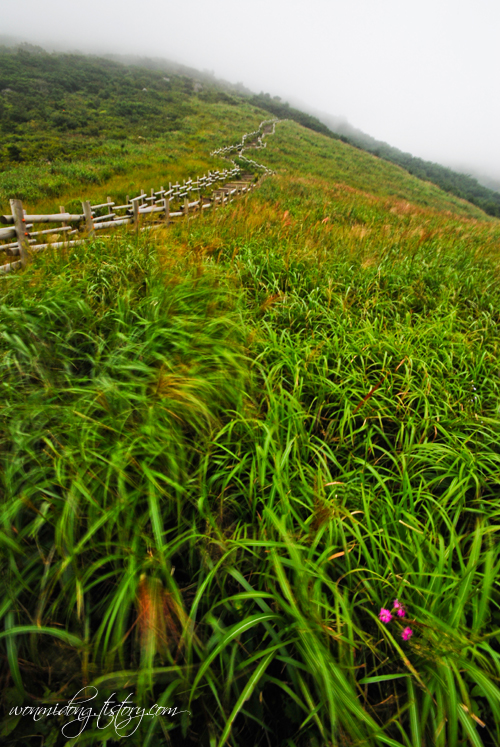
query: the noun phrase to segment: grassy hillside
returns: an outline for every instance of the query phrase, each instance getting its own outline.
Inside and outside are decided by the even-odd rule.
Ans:
[[[118,64],[109,60],[75,55],[59,55],[0,50],[0,210],[8,211],[8,198],[15,197],[40,210],[86,197],[97,202],[111,190],[113,195],[122,198],[149,185],[157,187],[160,181],[192,177],[218,164],[207,154],[225,142],[238,142],[242,132],[254,129],[268,114],[249,104],[246,100],[229,95],[219,86],[205,82],[201,84],[188,76]]]
[[[445,192],[430,182],[426,182],[412,176],[405,170],[338,140],[329,139],[303,128],[298,129],[294,123],[286,122],[279,126],[271,148],[263,154],[261,160],[271,167],[279,169],[281,173],[312,175],[320,177],[333,183],[337,182],[378,197],[396,198],[413,204],[486,220],[487,217],[481,209],[464,200],[455,197]]]
[[[190,77],[178,74],[167,76],[165,72],[121,64],[107,59],[73,54],[47,54],[42,49],[32,52],[0,48],[0,118],[2,134],[1,166],[59,159],[74,159],[79,157],[100,154],[108,141],[122,143],[142,137],[155,139],[174,131],[191,132],[186,120],[193,112],[192,105],[201,99],[207,103],[227,103],[236,105],[237,101],[222,91],[198,84]]]
[[[500,217],[500,196],[499,185],[494,179],[461,173],[436,163],[419,158],[374,138],[349,124],[329,115],[318,113],[321,123],[328,127],[337,137],[343,137],[346,141],[387,161],[397,164],[413,175],[419,178],[433,183],[445,191],[472,202],[490,215]]]
[[[255,127],[262,119],[271,115],[291,120],[333,140],[333,152],[349,163],[354,157],[353,171],[365,168],[374,172],[374,183],[394,178],[385,168],[334,146],[343,140],[394,163],[421,179],[434,183],[450,194],[451,209],[456,210],[458,204],[452,195],[469,201],[492,215],[499,215],[498,194],[481,186],[473,179],[412,157],[354,130],[338,135],[319,119],[266,94],[255,95],[241,87],[231,86],[204,73],[160,60],[142,60],[142,65],[74,54],[49,54],[39,47],[23,45],[16,47],[0,46],[0,210],[7,211],[9,197],[15,196],[40,209],[50,208],[81,198],[82,193],[100,203],[111,189],[119,200],[140,187],[156,186],[167,171],[172,180],[192,177],[213,165],[206,155],[223,142],[236,142],[241,132]],[[405,191],[411,182],[403,181],[402,199],[413,196]],[[428,197],[428,205],[437,194],[435,190]]]
[[[0,414],[0,480],[3,498],[0,529],[2,738],[13,745],[115,744],[120,738],[137,747],[170,745],[308,747],[370,745],[460,747],[467,744],[492,747],[500,742],[499,546],[496,539],[499,499],[499,222],[387,163],[293,123],[281,123],[256,157],[277,171],[245,200],[156,234],[119,233],[76,248],[37,256],[27,270],[0,278],[0,380],[3,392]],[[236,131],[238,107],[227,106],[224,117],[200,101],[189,121],[192,131],[175,133],[177,153],[190,152],[198,167],[208,155],[199,146]],[[145,714],[72,718],[62,714],[35,718],[20,707],[66,705],[84,686],[97,714],[107,698],[147,708]],[[141,155],[144,170],[112,175],[95,193],[128,178],[168,178],[170,170],[155,162],[162,137]],[[261,113],[248,108],[235,142]],[[153,705],[173,709],[161,716]]]
[[[49,212],[63,203],[69,210],[81,210],[80,200],[88,199],[97,204],[110,195],[124,202],[126,195],[138,194],[141,188],[149,189],[180,180],[194,177],[215,168],[228,166],[226,161],[209,157],[210,151],[224,143],[238,142],[243,131],[253,131],[267,114],[248,107],[232,107],[226,104],[208,105],[198,102],[192,105],[193,113],[184,121],[182,130],[168,133],[156,139],[131,140],[124,149],[112,141],[106,144],[99,155],[83,157],[68,161],[59,161],[49,164],[26,164],[0,173],[0,211],[9,212],[8,199],[14,194],[31,209]]]

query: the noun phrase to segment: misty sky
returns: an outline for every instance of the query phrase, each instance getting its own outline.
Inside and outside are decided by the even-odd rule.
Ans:
[[[116,52],[165,57],[215,74],[233,82],[240,81],[256,92],[262,91],[299,101],[320,111],[347,118],[351,124],[376,137],[417,156],[458,167],[473,168],[500,179],[500,109],[499,84],[500,62],[500,0],[299,0],[174,0],[78,0],[16,0],[15,4],[3,1],[0,16],[0,34],[17,36],[42,45],[58,44],[66,48],[97,52]]]

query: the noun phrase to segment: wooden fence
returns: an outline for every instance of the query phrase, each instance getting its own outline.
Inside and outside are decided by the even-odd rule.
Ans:
[[[29,262],[31,254],[50,248],[55,249],[81,244],[89,238],[94,238],[99,231],[132,224],[138,230],[145,215],[149,217],[149,223],[142,230],[168,225],[176,219],[202,215],[204,210],[221,207],[238,197],[247,194],[256,186],[253,173],[246,173],[228,157],[232,152],[248,165],[249,171],[262,170],[264,176],[274,173],[267,167],[242,155],[246,148],[265,147],[263,136],[274,133],[275,120],[263,121],[255,132],[245,134],[239,144],[216,150],[210,153],[231,160],[232,168],[214,171],[194,180],[189,179],[181,184],[170,184],[167,190],[163,186],[147,195],[142,189],[140,195],[131,198],[127,197],[124,205],[117,205],[110,196],[104,204],[91,205],[89,201],[82,202],[82,213],[70,214],[62,206],[59,213],[48,215],[31,215],[26,213],[20,200],[10,199],[11,215],[0,215],[0,251],[9,256],[18,256],[19,259],[0,265],[0,275],[25,266]],[[42,230],[35,230],[40,225]]]
[[[248,148],[266,148],[268,144],[263,141],[266,135],[275,133],[275,126],[278,121],[284,122],[290,120],[281,120],[274,119],[270,120],[266,120],[261,123],[256,131],[244,134],[240,143],[235,145],[223,147],[210,153],[211,156],[221,156],[225,158],[231,153],[237,155],[239,159],[244,161],[250,167],[261,169],[264,171],[264,175],[270,175],[274,172],[266,166],[244,156],[243,151]]]

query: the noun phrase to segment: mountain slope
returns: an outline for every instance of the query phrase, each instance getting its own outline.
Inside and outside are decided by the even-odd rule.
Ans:
[[[346,122],[322,113],[317,113],[318,118],[334,133],[352,144],[385,160],[399,165],[411,174],[421,179],[432,182],[445,191],[458,197],[470,201],[492,216],[500,217],[500,192],[492,179],[491,186],[470,175],[462,173],[436,163],[425,160],[404,152],[382,141],[377,140]]]
[[[131,747],[225,747],[286,747],[418,745],[500,745],[498,621],[500,548],[498,541],[500,350],[499,221],[382,160],[289,120],[248,155],[276,170],[246,197],[153,231],[124,228],[78,245],[38,253],[24,270],[0,278],[0,684],[4,714],[0,733],[14,747],[127,742]],[[128,140],[124,156],[104,137],[91,157],[46,166],[18,165],[26,191],[38,205],[46,184],[68,201],[165,183],[188,170],[228,164],[209,150],[237,143],[265,117],[247,102],[206,102],[179,82],[174,102],[158,97],[166,113],[172,104],[191,108],[176,130],[155,132],[156,113],[147,142]],[[100,718],[67,716],[61,709],[85,687]],[[107,711],[110,701],[140,711]],[[23,708],[60,707],[56,715]]]
[[[339,140],[333,140],[292,123],[284,122],[277,127],[276,136],[270,143],[263,157],[266,164],[278,170],[300,175],[310,174],[334,182],[345,184],[351,187],[379,196],[385,196],[411,202],[422,207],[431,207],[437,210],[445,210],[486,220],[484,212],[470,203],[445,192],[435,185],[410,175],[407,171]]]
[[[323,121],[266,94],[255,95],[240,87],[218,81],[208,74],[156,60],[142,61],[147,67],[121,63],[111,59],[71,54],[49,54],[37,46],[0,47],[0,209],[6,210],[9,198],[16,196],[33,205],[46,197],[45,207],[71,202],[83,187],[90,198],[100,202],[108,188],[124,199],[126,194],[163,177],[167,169],[172,180],[191,177],[211,167],[208,152],[227,142],[236,141],[242,131],[253,129],[266,116],[273,115],[292,120],[335,141],[349,139],[343,134],[334,134]],[[351,142],[397,164],[421,178],[437,183],[446,191],[467,199],[495,216],[500,208],[500,196],[455,173],[407,156],[356,131],[349,131]],[[376,181],[387,180],[387,190],[404,198],[404,178],[360,156],[358,163],[351,152],[333,147],[338,167],[337,175],[356,187],[360,171],[372,172]],[[443,206],[446,202],[427,186],[409,190],[427,205],[435,198]],[[462,203],[449,197],[447,209],[466,211]],[[352,166],[343,168],[343,159]]]
[[[488,747],[499,743],[496,571],[500,564],[500,546],[493,541],[500,504],[498,486],[500,303],[498,276],[499,223],[400,200],[368,169],[344,170],[357,187],[329,178],[338,168],[332,141],[292,123],[281,123],[255,159],[279,165],[280,174],[268,178],[248,197],[210,214],[155,232],[121,232],[75,248],[38,255],[26,270],[0,280],[0,433],[1,539],[0,568],[0,670],[5,716],[1,728],[13,746],[37,747],[43,738],[60,747],[76,734],[62,728],[69,718],[21,718],[22,705],[63,705],[84,686],[95,688],[98,713],[107,697],[139,706],[166,705],[168,718],[74,722],[89,744],[125,736],[132,747],[227,743],[252,747],[265,740],[276,747],[317,747],[326,743],[407,746],[435,742],[460,747],[476,724],[469,712],[489,726],[474,743]],[[339,143],[339,160],[360,158],[357,150]],[[401,173],[414,190],[419,181]],[[386,163],[387,174],[401,171]]]

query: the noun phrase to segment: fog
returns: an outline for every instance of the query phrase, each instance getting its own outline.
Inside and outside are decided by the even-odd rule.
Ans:
[[[295,102],[300,101],[306,107],[347,119],[352,125],[377,138],[414,155],[500,181],[500,99],[498,95],[500,4],[497,0],[416,0],[309,0],[253,0],[247,4],[226,0],[151,0],[144,4],[136,0],[72,2],[68,0],[20,0],[8,4],[4,2],[0,18],[0,34],[17,37],[45,47],[97,53],[122,53],[164,57],[202,70],[211,70],[218,77]]]

